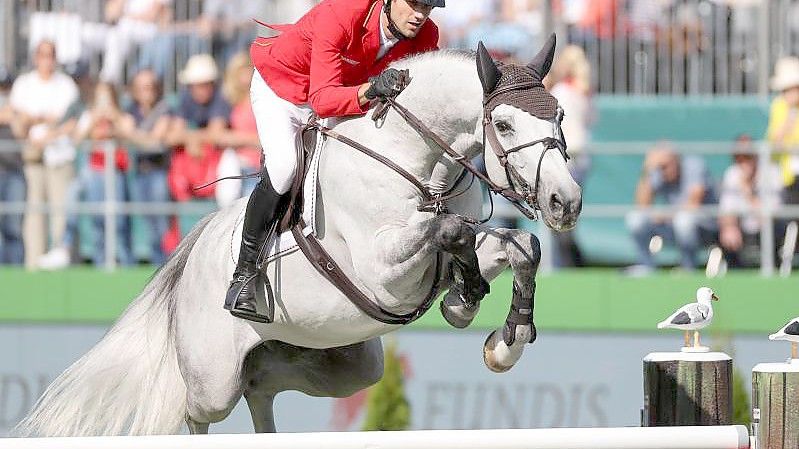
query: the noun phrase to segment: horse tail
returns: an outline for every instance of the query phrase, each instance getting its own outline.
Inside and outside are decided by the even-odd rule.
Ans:
[[[52,382],[30,412],[14,429],[14,434],[20,436],[71,436],[172,434],[179,431],[187,410],[186,385],[179,370],[175,341],[175,317],[176,289],[192,249],[203,231],[215,214],[211,214],[200,222],[180,244],[173,255],[153,276],[139,297],[134,300],[102,339],[87,353],[73,364]]]

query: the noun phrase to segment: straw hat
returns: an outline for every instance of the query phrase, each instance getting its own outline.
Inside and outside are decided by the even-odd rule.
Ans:
[[[777,62],[775,66],[775,75],[771,80],[771,86],[774,91],[783,91],[789,88],[799,86],[799,58],[795,57],[782,57]]]
[[[188,85],[202,83],[213,82],[217,80],[218,74],[217,66],[212,56],[208,54],[198,54],[189,58],[184,68],[179,74],[178,79],[180,83]]]

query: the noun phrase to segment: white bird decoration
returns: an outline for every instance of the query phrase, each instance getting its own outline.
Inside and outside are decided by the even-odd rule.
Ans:
[[[799,342],[799,317],[798,317],[791,320],[776,333],[769,335],[769,340],[779,340],[790,341],[792,345],[791,359],[795,359],[799,358],[797,349],[797,345]]]
[[[657,324],[657,328],[660,329],[666,328],[677,329],[685,331],[685,347],[691,347],[689,331],[693,331],[694,335],[693,348],[699,348],[699,330],[707,326],[712,322],[713,316],[713,310],[711,301],[719,301],[713,290],[707,287],[700,287],[696,293],[696,302],[685,305],[681,307],[666,319]]]

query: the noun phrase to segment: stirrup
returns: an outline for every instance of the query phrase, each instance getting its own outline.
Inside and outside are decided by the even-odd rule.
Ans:
[[[238,282],[242,287],[237,293],[234,298],[230,299],[226,297],[224,308],[230,312],[233,316],[251,321],[262,323],[272,323],[273,319],[270,316],[244,310],[237,309],[236,307],[241,291],[246,284],[261,277],[257,273],[250,276],[239,276],[232,281],[231,285]],[[254,304],[257,311],[258,306],[258,299],[260,287],[260,282],[256,282],[254,296]]]
[[[256,313],[247,312],[234,309],[231,309],[230,312],[232,316],[239,318],[255,322],[268,324],[273,322],[270,317]]]

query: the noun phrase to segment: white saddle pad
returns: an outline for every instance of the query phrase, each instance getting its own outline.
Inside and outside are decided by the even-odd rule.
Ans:
[[[326,140],[325,136],[318,134],[316,147],[304,182],[304,195],[303,220],[308,225],[304,231],[307,235],[311,233],[316,234],[316,212],[318,189],[318,182],[319,160]],[[266,264],[270,263],[299,249],[291,231],[287,231],[272,239],[268,242]],[[243,227],[244,209],[237,220],[231,240],[231,256],[235,263],[238,256],[238,242],[240,242]]]

